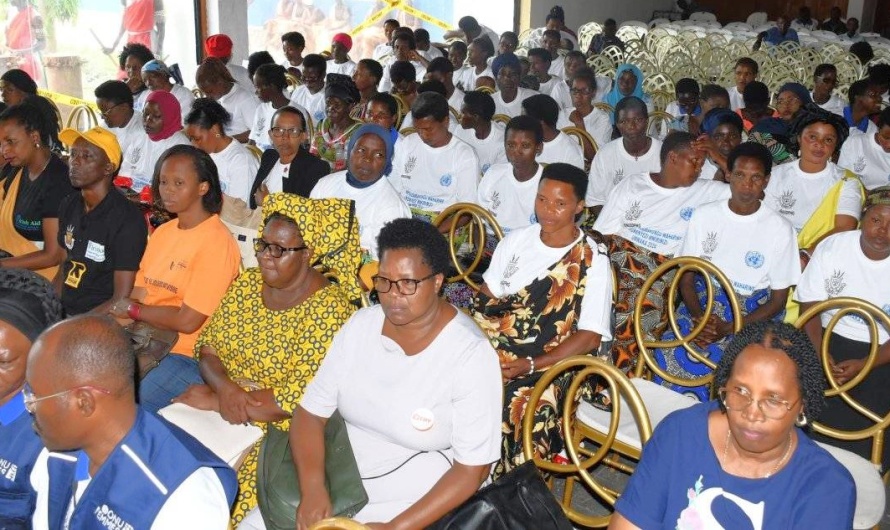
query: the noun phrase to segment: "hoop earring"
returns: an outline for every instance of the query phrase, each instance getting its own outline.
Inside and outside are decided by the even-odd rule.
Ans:
[[[808,420],[804,412],[802,411],[798,416],[795,422],[796,426],[800,427],[804,427],[808,424]]]

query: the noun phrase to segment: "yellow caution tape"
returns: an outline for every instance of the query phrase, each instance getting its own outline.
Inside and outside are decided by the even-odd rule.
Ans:
[[[393,10],[400,10],[417,18],[446,30],[452,29],[451,25],[409,5],[405,5],[404,0],[387,0],[387,5],[380,10],[372,14],[360,24],[356,26],[351,30],[350,34],[355,35],[380,21],[388,13]]]
[[[85,105],[93,109],[94,111],[99,112],[98,106],[93,102],[43,89],[38,89],[38,94],[54,102],[55,103],[74,107],[80,105]]]

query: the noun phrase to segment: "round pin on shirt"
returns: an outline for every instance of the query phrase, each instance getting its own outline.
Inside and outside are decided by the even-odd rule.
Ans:
[[[420,431],[426,431],[432,428],[434,421],[434,415],[432,411],[426,408],[419,408],[414,411],[411,416],[411,423],[414,428]]]

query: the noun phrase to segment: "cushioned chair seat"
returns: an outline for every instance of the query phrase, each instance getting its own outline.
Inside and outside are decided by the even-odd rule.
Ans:
[[[886,499],[886,490],[880,474],[874,464],[860,456],[849,451],[826,444],[817,442],[817,444],[826,450],[848,470],[854,479],[856,490],[856,504],[853,525],[853,529],[865,529],[872,528],[880,522],[883,516]]]
[[[630,378],[631,382],[639,393],[645,405],[653,429],[671,412],[695,405],[698,401],[642,378]],[[616,435],[617,440],[635,448],[641,449],[640,437],[636,422],[628,405],[622,399],[618,431]],[[589,427],[604,433],[608,431],[611,414],[592,405],[586,401],[582,401],[577,412],[577,419]]]

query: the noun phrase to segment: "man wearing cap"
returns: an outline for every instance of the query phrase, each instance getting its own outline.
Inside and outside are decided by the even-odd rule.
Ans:
[[[172,73],[165,63],[159,60],[153,60],[144,64],[141,70],[141,76],[149,91],[159,90],[169,92],[176,98],[180,105],[183,122],[195,99],[191,91],[179,83],[171,83]]]
[[[352,39],[347,33],[339,33],[333,36],[331,46],[332,58],[327,61],[326,74],[343,74],[351,77],[356,69],[356,63],[349,58],[348,53],[352,47]]]
[[[254,87],[248,71],[245,67],[230,62],[232,54],[233,43],[230,37],[225,34],[215,34],[206,38],[204,44],[204,48],[206,56],[220,59],[224,63],[234,79],[241,87],[253,94]]]
[[[59,244],[65,254],[59,274],[62,302],[68,316],[90,311],[105,313],[115,301],[130,295],[147,240],[147,225],[140,210],[113,187],[113,180],[120,166],[122,153],[115,135],[104,128],[96,127],[84,133],[71,129],[62,130],[59,137],[70,150],[69,177],[73,186],[81,191],[71,194],[61,202],[59,214]]]

